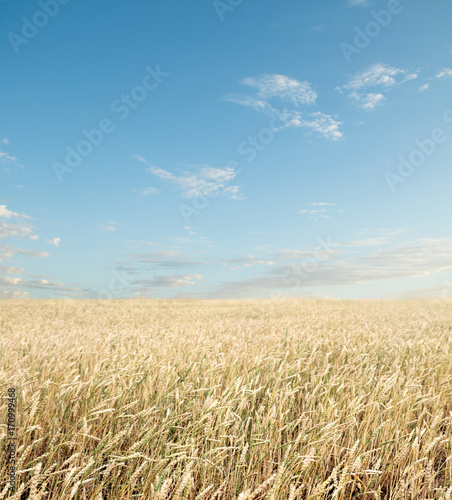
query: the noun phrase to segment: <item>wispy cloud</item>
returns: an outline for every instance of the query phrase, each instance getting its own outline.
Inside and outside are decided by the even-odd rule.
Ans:
[[[348,0],[348,4],[350,7],[359,6],[364,6],[369,4],[368,0]]]
[[[148,187],[138,190],[136,190],[138,194],[140,197],[144,197],[154,195],[159,193],[159,191],[157,188],[153,187]]]
[[[0,241],[7,240],[22,240],[27,239],[35,241],[39,239],[39,236],[35,234],[34,228],[30,223],[33,217],[10,210],[6,205],[0,205]],[[16,255],[23,255],[27,257],[47,257],[49,252],[24,249],[10,244],[2,244],[0,247],[0,261],[6,261],[10,262]]]
[[[134,263],[151,264],[156,268],[167,269],[179,269],[192,268],[201,265],[202,261],[199,259],[191,257],[185,254],[183,254],[175,250],[162,250],[160,251],[137,254],[131,254],[128,256]]]
[[[418,77],[418,73],[409,73],[405,70],[396,68],[387,64],[380,63],[376,63],[366,70],[357,74],[348,81],[348,82],[343,88],[356,90],[375,86],[392,87],[414,79]]]
[[[240,105],[246,107],[253,109],[256,111],[263,112],[270,116],[276,116],[277,110],[264,100],[249,96],[240,94],[226,94],[223,99],[226,101],[235,103]]]
[[[327,138],[332,140],[336,140],[340,139],[343,135],[339,129],[342,124],[343,123],[338,121],[331,116],[320,112],[316,112],[308,115],[309,118],[301,121],[300,126],[305,128],[310,129]]]
[[[29,292],[22,291],[6,290],[0,290],[0,298],[4,300],[9,299],[14,299],[16,300],[21,299],[25,299],[29,298]]]
[[[229,184],[233,181],[237,174],[233,168],[227,167],[219,168],[206,165],[193,166],[193,171],[185,171],[178,175],[153,165],[151,165],[145,169],[156,177],[163,181],[169,182],[178,187],[182,192],[183,198],[192,199],[204,195],[210,195],[219,194],[234,200],[240,200],[245,197],[240,193],[241,186]],[[147,162],[142,156],[139,161]]]
[[[10,237],[11,238],[25,238],[27,237],[33,240],[36,239],[35,235],[31,233],[33,233],[33,229],[27,224],[20,224],[0,223],[0,240]]]
[[[393,279],[424,277],[452,269],[452,237],[406,240],[406,230],[394,228],[366,228],[357,233],[358,237],[341,242],[332,241],[330,237],[320,238],[317,245],[278,249],[271,246],[259,246],[249,253],[244,252],[237,255],[221,257],[198,249],[191,252],[171,248],[127,255],[120,266],[125,269],[132,269],[129,289],[124,296],[162,296],[173,297],[181,288],[186,297],[249,298],[270,297],[275,291],[283,291],[290,295],[329,294],[328,287],[355,286]],[[308,204],[308,210],[317,211],[313,216],[339,211],[337,204],[325,200]],[[23,278],[22,273],[11,277]]]
[[[448,68],[444,68],[439,72],[437,73],[436,78],[443,79],[447,79],[452,80],[452,69]]]
[[[114,226],[118,225],[114,222],[108,222],[104,223],[97,223],[98,230],[102,232],[112,232],[116,231],[116,227]]]
[[[6,205],[0,205],[0,218],[5,218],[9,219],[14,217],[21,218],[31,219],[32,218],[24,214],[20,214],[12,211],[8,209]]]
[[[29,297],[31,290],[36,289],[44,290],[58,297],[74,293],[83,293],[81,289],[68,286],[64,283],[53,281],[51,277],[43,275],[38,275],[27,273],[24,268],[12,265],[0,266],[0,274],[5,276],[0,276],[0,299],[21,299]],[[0,262],[11,263],[16,257],[37,258],[47,258],[51,255],[46,251],[19,247],[10,243],[3,243],[3,240],[30,240],[35,241],[39,240],[39,236],[34,233],[34,229],[30,224],[31,217],[8,209],[6,205],[0,205],[0,244]],[[45,239],[44,242],[58,248],[62,239],[57,237],[52,239]]]
[[[32,258],[37,257],[48,257],[49,253],[45,251],[28,250],[10,245],[0,245],[0,261],[11,261],[12,258],[17,255],[22,255],[26,257]]]
[[[13,166],[17,166],[23,169],[25,167],[18,161],[17,157],[7,151],[0,149],[0,162],[1,162],[5,164]],[[9,140],[5,138],[4,139],[0,141],[1,143],[5,145],[9,145]],[[10,172],[9,168],[5,168],[5,171]]]
[[[407,70],[396,68],[387,64],[381,63],[376,63],[367,69],[354,75],[348,81],[342,88],[338,87],[341,92],[343,88],[349,92],[348,97],[359,107],[367,111],[371,111],[385,102],[386,96],[382,93],[418,77],[419,72],[408,72]]]
[[[347,249],[345,243],[328,259],[320,260],[315,271],[297,280],[295,273],[297,269],[296,261],[284,263],[269,268],[267,273],[238,280],[225,281],[209,291],[209,296],[219,298],[251,298],[268,297],[277,290],[285,290],[294,295],[309,295],[317,289],[332,286],[360,285],[378,281],[402,278],[412,278],[432,275],[452,268],[452,237],[435,239],[422,239],[404,243],[394,244],[387,241],[381,242],[369,240],[355,243],[353,248]],[[303,257],[295,252],[286,251],[286,256],[291,259]],[[382,248],[373,248],[382,244],[386,245]]]
[[[48,244],[52,245],[56,247],[60,247],[59,246],[61,242],[61,238],[57,237],[56,237],[52,239],[45,239],[45,242]]]
[[[306,81],[301,81],[279,74],[266,74],[256,77],[249,77],[244,79],[239,83],[256,89],[256,95],[252,96],[240,94],[228,94],[223,97],[225,101],[232,102],[264,114],[271,118],[275,118],[280,123],[275,131],[279,131],[287,128],[301,128],[319,135],[331,140],[339,140],[343,135],[340,130],[341,122],[331,115],[318,111],[304,114],[298,109],[300,105],[311,106],[315,104],[318,96],[311,83]],[[288,109],[287,104],[294,107]]]
[[[284,75],[276,74],[266,74],[256,77],[249,77],[242,80],[243,84],[257,89],[257,95],[264,100],[267,101],[273,98],[279,98],[289,102],[296,106],[303,104],[314,104],[317,98],[317,94],[312,88],[311,82],[303,81],[299,81]]]
[[[204,278],[201,274],[191,274],[189,275],[157,275],[151,279],[145,280],[137,280],[131,283],[132,286],[138,287],[142,289],[141,291],[150,291],[155,288],[170,288],[191,286],[198,284],[196,283]]]
[[[272,266],[275,262],[272,260],[268,260],[260,258],[254,255],[250,255],[243,257],[223,259],[223,265],[228,267],[232,270],[236,270],[242,268],[247,268],[253,266]]]
[[[422,93],[429,89],[430,85],[429,83],[426,83],[422,85],[418,88],[418,92]]]
[[[274,107],[265,101],[248,96],[239,94],[227,94],[224,98],[224,100],[230,102],[246,107],[250,108],[258,112],[260,112],[271,118],[277,119],[278,123],[275,127],[276,132],[292,127],[299,128],[302,126],[302,115],[300,111],[296,110],[289,110],[285,108],[282,110]]]
[[[386,98],[382,93],[359,93],[354,91],[349,94],[350,99],[359,107],[367,111],[371,111],[375,109],[379,105],[383,104]]]
[[[70,286],[62,282],[59,282],[47,279],[31,279],[28,277],[24,279],[15,277],[8,277],[4,278],[0,278],[0,297],[4,299],[20,299],[29,298],[31,290],[44,290],[48,293],[52,293],[56,296],[73,296],[74,291],[80,299],[86,297],[81,288]],[[1,289],[5,287],[7,289]]]
[[[308,208],[300,210],[296,213],[307,216],[312,219],[317,221],[323,219],[330,219],[333,213],[344,212],[344,209],[332,208],[338,206],[334,203],[322,202],[315,202],[314,203],[306,204]]]
[[[0,241],[9,238],[27,238],[35,240],[40,238],[34,234],[33,227],[28,223],[31,218],[27,215],[18,213],[8,209],[6,205],[0,205]]]

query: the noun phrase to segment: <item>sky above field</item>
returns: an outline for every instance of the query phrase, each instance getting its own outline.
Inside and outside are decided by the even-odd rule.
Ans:
[[[450,225],[452,206],[452,3],[447,0],[288,0],[281,2],[266,0],[185,1],[51,0],[21,2],[4,0],[0,2],[0,298],[277,298],[288,297],[369,298],[452,297],[452,236]]]

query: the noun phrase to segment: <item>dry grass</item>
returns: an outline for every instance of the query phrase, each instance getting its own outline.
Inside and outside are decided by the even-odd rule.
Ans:
[[[18,388],[18,490],[15,498],[50,499],[203,499],[207,500],[284,499],[452,499],[452,357],[451,352],[452,304],[443,302],[415,302],[229,301],[181,302],[160,301],[3,301],[0,305],[0,382],[2,395],[0,436],[2,440],[0,498],[5,498],[6,470],[4,449],[6,425],[6,390],[12,386]]]

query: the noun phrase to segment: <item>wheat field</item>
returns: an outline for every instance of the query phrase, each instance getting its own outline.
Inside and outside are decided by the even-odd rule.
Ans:
[[[452,499],[452,303],[441,301],[311,301],[293,300],[257,301],[54,301],[4,301],[0,303],[0,380],[2,396],[0,437],[2,441],[0,498],[61,499],[203,499],[207,500],[284,499]],[[13,386],[17,391],[17,472],[15,492],[8,491],[5,453],[7,402],[7,390]]]

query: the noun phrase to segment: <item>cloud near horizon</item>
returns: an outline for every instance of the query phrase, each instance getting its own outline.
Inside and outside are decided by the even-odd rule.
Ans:
[[[178,294],[178,288],[190,287],[184,293],[186,297],[197,298],[269,298],[276,293],[283,293],[289,296],[335,295],[327,291],[339,286],[357,286],[389,280],[431,276],[452,269],[452,237],[408,240],[404,239],[406,231],[401,229],[371,229],[362,231],[364,238],[338,243],[328,238],[320,239],[317,245],[303,248],[267,249],[258,249],[252,254],[221,258],[202,253],[189,253],[177,250],[158,250],[153,252],[129,254],[126,262],[120,265],[126,269],[133,269],[129,289],[124,292],[128,296],[152,292],[152,288]],[[319,202],[311,206],[320,209],[335,205]],[[234,273],[244,277],[235,278]],[[223,276],[212,280],[212,276]]]
[[[35,228],[29,223],[34,218],[11,210],[5,205],[0,205],[0,250],[0,263],[11,263],[16,259],[23,257],[30,259],[47,259],[51,254],[45,250],[25,248],[11,243],[18,240],[22,241],[27,240],[35,242],[41,239],[35,232]],[[60,297],[65,296],[69,293],[80,292],[82,288],[69,286],[64,283],[53,280],[50,276],[38,275],[29,272],[23,267],[15,265],[0,265],[0,299],[22,299],[29,298],[32,290],[45,290]],[[46,244],[59,247],[62,238],[43,239]]]

